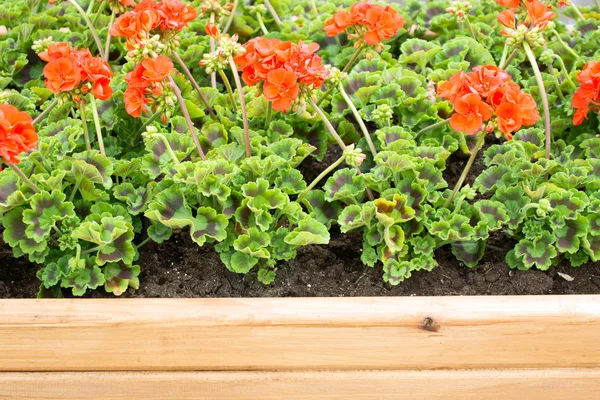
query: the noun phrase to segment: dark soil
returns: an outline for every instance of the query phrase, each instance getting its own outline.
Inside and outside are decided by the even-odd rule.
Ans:
[[[600,261],[576,268],[570,267],[566,261],[546,272],[537,270],[523,271],[510,270],[503,257],[515,244],[500,234],[489,239],[486,255],[478,267],[470,269],[458,262],[448,248],[437,249],[436,258],[440,265],[431,272],[417,272],[409,279],[395,287],[383,283],[381,267],[369,268],[360,262],[361,234],[342,234],[333,231],[330,244],[323,246],[309,246],[299,249],[297,258],[278,267],[277,278],[273,284],[266,286],[257,281],[255,274],[239,275],[228,271],[220,261],[218,255],[211,246],[198,247],[184,231],[161,245],[150,244],[142,248],[139,263],[142,267],[139,290],[126,292],[122,297],[252,297],[323,296],[331,297],[356,296],[497,295],[558,294],[583,294],[600,293]],[[14,259],[9,249],[0,247],[0,298],[26,298],[35,296],[40,285],[35,274],[38,267],[23,260]],[[301,169],[308,181],[339,157],[339,153],[329,152],[328,156],[321,164],[311,159]],[[468,158],[452,155],[445,177],[452,187]],[[483,167],[479,156],[466,183],[470,183]],[[100,290],[89,294],[93,297],[113,296]]]

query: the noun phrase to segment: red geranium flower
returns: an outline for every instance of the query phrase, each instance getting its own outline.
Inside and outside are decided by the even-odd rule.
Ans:
[[[492,116],[492,110],[486,103],[482,101],[480,96],[476,94],[470,93],[456,100],[455,107],[455,113],[451,115],[450,124],[454,130],[472,135],[475,134],[481,130],[485,121],[489,120]]]
[[[145,59],[141,64],[143,68],[142,76],[144,80],[151,82],[159,82],[163,80],[174,70],[174,66],[172,62],[168,57],[163,56],[159,56],[155,59]]]
[[[358,43],[363,42],[369,45],[379,45],[382,41],[392,37],[405,25],[405,21],[401,15],[390,6],[383,6],[366,2],[357,2],[352,5],[349,12],[345,10],[340,10],[329,19],[325,24],[324,30],[328,36],[334,36],[345,31],[352,27],[352,33],[348,32],[350,39],[358,38]]]
[[[50,45],[47,50],[38,54],[39,57],[44,61],[48,62],[55,61],[70,54],[71,53],[71,49],[69,44],[65,42],[58,42]]]
[[[525,4],[527,12],[526,24],[539,26],[541,29],[545,28],[549,21],[556,17],[556,13],[549,11],[549,7],[544,4],[538,0],[533,0],[531,1],[527,1]]]
[[[573,119],[573,123],[577,125],[581,124],[585,118],[587,120],[587,115],[590,110],[596,111],[600,110],[600,61],[591,61],[584,66],[583,70],[577,74],[577,79],[580,83],[580,84],[572,99],[572,107],[576,109],[576,112]]]
[[[46,79],[45,83],[47,88],[51,90],[57,95],[64,92],[69,92],[78,88],[84,93],[92,92],[95,97],[101,100],[108,100],[112,95],[112,89],[110,86],[110,78],[114,75],[108,63],[99,57],[93,57],[88,49],[79,50],[75,49],[71,49],[69,45],[65,43],[56,43],[49,46],[48,50],[39,54],[40,58],[50,61],[44,68],[43,72]],[[72,98],[79,102],[79,96],[74,95]]]
[[[280,111],[286,112],[298,96],[299,92],[296,75],[292,72],[281,68],[269,72],[263,88],[265,98],[273,103],[273,109]]]
[[[496,0],[496,2],[500,5],[505,7],[516,8],[520,6],[521,1],[519,0]]]
[[[20,111],[12,105],[2,104],[0,107],[0,155],[6,163],[13,164],[18,164],[20,161],[19,156],[23,153],[35,149],[38,141],[38,136],[32,124],[32,119],[29,114]]]
[[[75,88],[81,83],[81,73],[80,69],[72,58],[68,57],[63,57],[58,60],[52,61],[45,66],[43,72],[46,79],[45,86],[56,94],[73,90]]]

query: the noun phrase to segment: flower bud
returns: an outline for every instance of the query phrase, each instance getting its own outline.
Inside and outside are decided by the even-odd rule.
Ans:
[[[363,151],[359,148],[355,148],[354,144],[351,144],[344,149],[343,155],[345,159],[346,164],[353,167],[357,167],[361,165],[364,160],[366,159],[366,155],[361,152]]]

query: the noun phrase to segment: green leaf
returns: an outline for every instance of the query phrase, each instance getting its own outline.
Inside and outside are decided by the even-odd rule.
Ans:
[[[327,180],[323,187],[325,194],[325,200],[330,201],[340,201],[348,203],[356,202],[356,200],[362,198],[366,189],[366,183],[363,175],[358,175],[355,169],[344,168],[337,171]]]
[[[23,222],[28,225],[25,233],[27,237],[34,240],[39,243],[44,242],[48,239],[53,228],[57,228],[58,223],[66,219],[75,217],[74,207],[73,203],[66,201],[66,194],[56,190],[51,193],[45,192],[38,193],[32,196],[30,200],[31,209],[23,211]]]
[[[115,198],[127,204],[129,213],[132,215],[138,215],[146,210],[148,201],[151,195],[154,184],[150,184],[146,187],[141,186],[135,187],[132,183],[126,182],[113,187],[113,194]]]
[[[62,279],[61,286],[66,287],[71,287],[74,296],[83,296],[88,289],[95,289],[105,283],[105,279],[100,268],[96,265],[88,265],[86,268],[73,271],[70,276]]]
[[[72,233],[73,237],[95,244],[94,251],[97,250],[96,263],[101,266],[107,263],[122,261],[126,264],[132,264],[136,252],[132,242],[134,235],[132,224],[120,216],[114,217],[107,216],[98,218],[96,214],[92,214],[76,229]]]
[[[328,244],[330,239],[330,235],[327,227],[313,218],[307,217],[299,221],[298,226],[287,235],[284,238],[285,243],[297,246],[303,246],[311,244]]]
[[[452,253],[456,256],[456,258],[460,261],[464,263],[467,267],[471,268],[476,267],[481,259],[483,258],[486,246],[485,240],[478,240],[476,241],[469,241],[451,242]]]
[[[330,227],[332,223],[338,219],[341,211],[341,206],[336,202],[327,202],[325,199],[325,193],[320,190],[312,190],[302,198],[302,202],[307,208],[310,214],[310,216],[328,227]]]
[[[129,266],[119,263],[109,263],[104,267],[105,289],[108,293],[112,293],[117,296],[119,296],[123,293],[130,287],[134,289],[139,289],[139,280],[138,276],[140,272],[140,266]]]
[[[547,270],[551,265],[553,259],[558,255],[554,245],[555,239],[550,232],[544,231],[541,236],[533,240],[524,239],[520,241],[515,248],[515,256],[522,257],[523,265],[528,269],[534,266],[541,270]]]
[[[394,286],[399,284],[411,276],[411,263],[408,261],[398,261],[394,259],[389,259],[384,262],[383,268],[384,273],[383,277],[384,281],[389,283]]]

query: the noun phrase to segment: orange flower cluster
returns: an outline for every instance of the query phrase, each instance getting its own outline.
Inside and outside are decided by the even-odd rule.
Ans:
[[[388,5],[383,6],[366,2],[357,2],[352,5],[349,11],[341,10],[334,14],[325,24],[324,30],[328,36],[335,36],[343,32],[347,32],[350,39],[358,39],[355,47],[363,43],[370,45],[377,45],[386,40],[394,36],[405,24],[405,20],[398,12]],[[348,32],[349,28],[353,28],[356,33],[352,33]]]
[[[284,42],[276,39],[268,39],[260,37],[249,40],[244,46],[246,52],[233,60],[242,70],[242,78],[247,85],[253,86],[259,83],[263,83],[263,92],[266,99],[272,103],[275,110],[286,112],[299,96],[303,89],[315,89],[320,88],[330,73],[322,63],[321,58],[314,53],[320,48],[316,43],[306,44],[301,41],[297,44],[288,41]]]
[[[197,14],[195,8],[184,4],[178,0],[163,0],[159,2],[154,0],[144,0],[136,5],[132,11],[127,12],[120,16],[110,28],[110,35],[115,36],[126,37],[130,51],[136,44],[142,44],[142,40],[151,36],[150,31],[159,30],[159,32],[152,32],[165,36],[172,36],[172,31],[180,31],[187,26],[188,23],[196,18]]]
[[[45,86],[57,95],[64,92],[71,92],[75,101],[80,101],[80,95],[90,92],[99,100],[108,100],[112,94],[112,89],[110,85],[110,78],[114,75],[108,63],[99,57],[93,57],[88,49],[78,50],[70,47],[68,43],[63,42],[51,44],[46,51],[40,53],[38,57],[49,63],[44,67],[43,74],[46,79]]]
[[[448,81],[442,82],[438,87],[438,97],[447,98],[454,106],[454,112],[450,120],[450,124],[453,129],[472,135],[480,131],[483,127],[483,123],[491,119],[495,112],[498,127],[508,139],[512,139],[512,133],[517,131],[523,126],[529,126],[535,124],[540,118],[535,101],[530,95],[521,91],[520,86],[511,81],[510,75],[505,71],[494,66],[475,66],[472,72],[466,74],[462,72],[456,74]],[[489,125],[488,131],[492,129],[493,125]]]
[[[16,164],[20,163],[19,154],[35,149],[38,141],[38,137],[33,126],[31,115],[20,111],[12,105],[2,104],[0,107],[0,155],[6,163],[12,164]]]
[[[174,69],[172,61],[167,57],[163,56],[159,56],[155,59],[146,59],[125,76],[125,81],[129,84],[124,93],[124,100],[127,112],[134,117],[140,117],[142,113],[149,111],[147,105],[154,103],[162,96],[165,88],[169,84],[165,81]],[[163,114],[163,122],[166,118]]]
[[[573,118],[574,125],[580,125],[587,116],[588,112],[592,109],[597,112],[600,111],[600,61],[589,61],[577,75],[577,79],[580,83],[580,85],[573,97],[572,102],[572,106],[577,110]]]
[[[527,0],[525,4],[527,12],[527,16],[524,22],[524,25],[533,27],[536,26],[543,30],[550,21],[557,16],[554,12],[550,11],[552,7],[545,4],[538,0]],[[502,11],[498,16],[499,21],[505,26],[509,28],[515,28],[516,21],[515,18],[515,13],[513,9],[520,6],[520,0],[495,0],[502,6],[510,7],[512,9]]]

